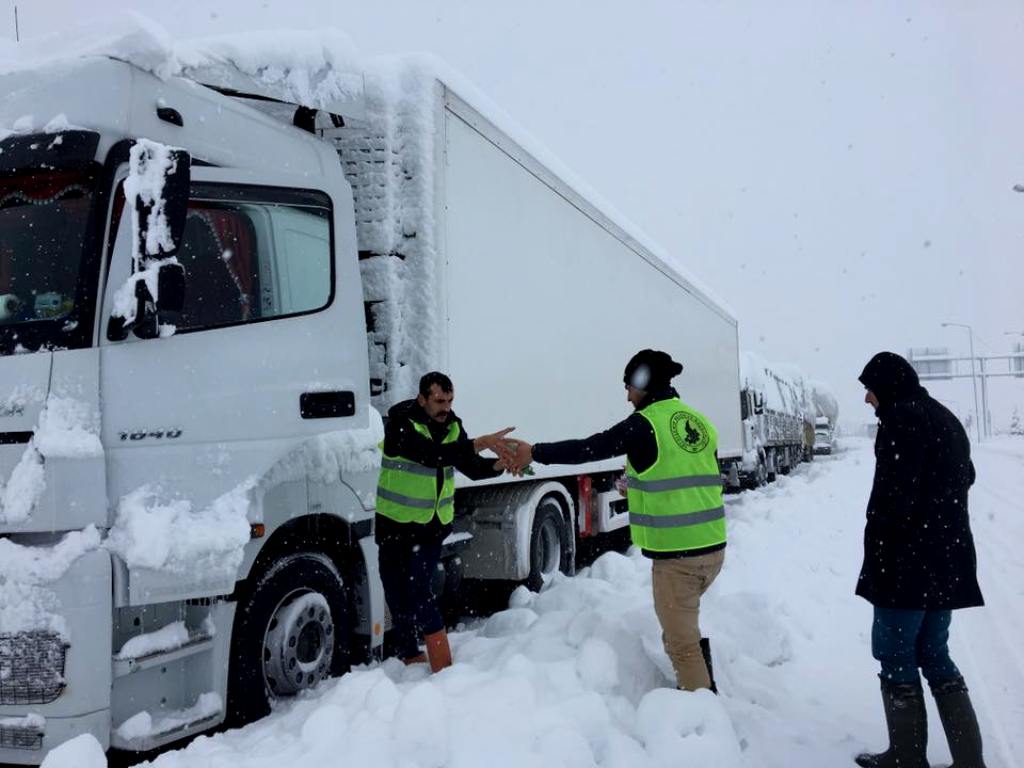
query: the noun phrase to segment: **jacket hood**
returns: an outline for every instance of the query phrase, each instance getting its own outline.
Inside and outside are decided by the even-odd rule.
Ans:
[[[909,362],[897,354],[885,351],[877,354],[867,363],[858,380],[877,397],[880,405],[889,404],[915,396],[922,392],[918,375]]]

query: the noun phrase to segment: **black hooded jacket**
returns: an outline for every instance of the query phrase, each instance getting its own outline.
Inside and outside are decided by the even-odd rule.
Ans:
[[[482,457],[477,454],[461,420],[451,411],[445,422],[437,422],[429,418],[416,400],[406,400],[391,407],[385,427],[384,453],[390,456],[400,456],[425,466],[437,469],[438,490],[444,482],[443,468],[451,465],[471,479],[486,479],[500,475],[503,471],[494,469],[496,459]],[[451,526],[442,525],[435,515],[427,525],[400,523],[378,514],[375,521],[375,531],[378,542],[385,542],[396,537],[404,539],[425,537],[442,539],[450,533]],[[442,444],[452,422],[460,425],[460,434],[455,442]],[[430,440],[414,428],[413,420],[427,427],[431,435]]]
[[[875,444],[876,465],[864,535],[864,561],[855,592],[877,607],[942,611],[984,604],[976,576],[976,555],[968,518],[968,489],[976,479],[967,434],[955,415],[926,393],[910,363],[894,353],[881,352],[870,360],[859,379],[880,403],[875,413],[880,421]]]

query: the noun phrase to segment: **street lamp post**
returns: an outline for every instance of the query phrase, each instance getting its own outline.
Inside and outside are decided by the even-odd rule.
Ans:
[[[973,388],[975,407],[975,420],[977,436],[980,443],[982,439],[980,422],[983,417],[979,411],[975,359],[973,347],[973,332],[970,325],[956,323],[944,322],[941,327],[948,327],[952,326],[966,328],[969,333],[969,343],[971,366],[971,375]]]

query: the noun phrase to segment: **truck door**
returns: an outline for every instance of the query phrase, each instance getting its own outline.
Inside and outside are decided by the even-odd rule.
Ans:
[[[177,257],[185,270],[185,304],[179,321],[160,338],[112,341],[101,333],[100,383],[104,405],[103,442],[108,448],[108,486],[111,503],[125,511],[140,504],[173,519],[173,536],[197,535],[178,528],[218,513],[227,499],[244,499],[249,523],[259,520],[259,482],[299,444],[315,434],[364,426],[368,406],[365,331],[355,253],[351,198],[348,188],[310,189],[308,180],[210,168],[194,168],[187,223]],[[179,560],[188,549],[165,543],[129,565],[130,603],[221,593],[232,590],[235,577],[194,568]],[[131,267],[130,217],[123,216],[117,226],[102,317],[111,316],[115,291],[129,278]],[[154,571],[173,574],[170,580],[155,576]]]

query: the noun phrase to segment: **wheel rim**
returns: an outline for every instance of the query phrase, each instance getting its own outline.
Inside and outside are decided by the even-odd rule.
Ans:
[[[268,623],[263,645],[263,673],[269,690],[273,696],[289,696],[313,687],[330,674],[334,645],[334,628],[328,602],[321,593],[306,591],[297,591],[289,594],[278,604]]]
[[[540,530],[540,538],[539,542],[540,552],[540,571],[542,578],[546,581],[559,571],[561,566],[562,552],[561,536],[556,521],[549,516],[542,523]]]

